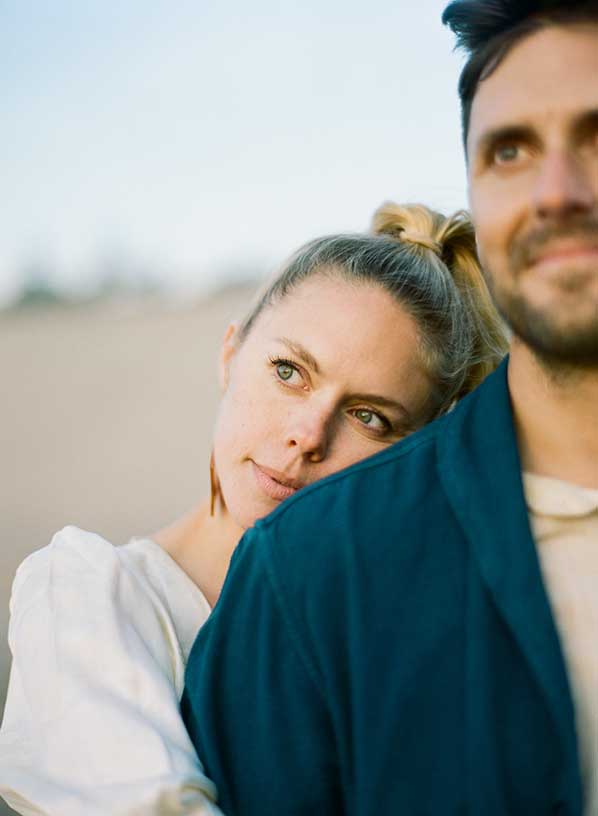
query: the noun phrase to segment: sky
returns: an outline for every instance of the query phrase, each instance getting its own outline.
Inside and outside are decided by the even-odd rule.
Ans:
[[[421,201],[447,212],[467,205],[456,86],[462,58],[453,52],[452,35],[439,22],[445,0],[380,0],[375,4],[341,0],[228,0],[0,0],[0,181],[3,193],[0,223],[0,301],[12,297],[32,270],[43,270],[56,286],[83,291],[108,269],[138,270],[182,291],[209,290],[229,276],[267,274],[302,243],[318,235],[367,229],[372,213],[383,200]]]

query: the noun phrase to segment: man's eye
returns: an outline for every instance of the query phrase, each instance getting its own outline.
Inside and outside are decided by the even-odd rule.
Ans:
[[[515,162],[522,156],[522,150],[517,144],[506,144],[496,148],[493,152],[492,157],[495,164],[499,165],[507,165]]]

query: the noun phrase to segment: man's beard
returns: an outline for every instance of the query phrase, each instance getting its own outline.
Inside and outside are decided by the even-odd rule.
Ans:
[[[533,306],[521,293],[503,292],[497,295],[496,304],[499,311],[515,335],[521,340],[549,367],[584,369],[598,369],[598,308],[594,319],[582,325],[559,325],[551,313]]]
[[[514,334],[518,337],[549,367],[584,370],[598,368],[598,300],[590,311],[590,316],[578,321],[573,312],[569,321],[564,319],[568,305],[538,307],[516,285],[509,289],[497,286],[490,275],[489,281],[497,307]],[[509,257],[509,268],[516,284],[525,270],[540,257],[545,246],[556,239],[579,238],[594,245],[598,240],[598,218],[585,215],[573,216],[545,225],[513,243]],[[580,302],[583,298],[589,274],[573,268],[561,284],[562,293],[568,298],[574,299],[577,291],[578,308],[582,310],[588,306]],[[566,258],[562,263],[566,270]]]

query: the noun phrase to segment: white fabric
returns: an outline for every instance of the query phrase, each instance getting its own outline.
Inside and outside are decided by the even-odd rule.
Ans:
[[[576,724],[585,800],[584,816],[598,816],[598,490],[592,490],[551,478],[524,473],[525,494],[545,584],[547,588],[566,660],[576,715]]]
[[[28,557],[19,568],[12,588],[9,642],[13,658],[4,719],[0,731],[0,793],[18,813],[51,816],[177,816],[181,814],[215,816],[221,812],[214,806],[215,788],[204,775],[179,713],[186,661],[196,633],[211,611],[203,595],[166,552],[151,540],[137,539],[120,548],[95,535],[70,526],[55,535],[50,545]]]

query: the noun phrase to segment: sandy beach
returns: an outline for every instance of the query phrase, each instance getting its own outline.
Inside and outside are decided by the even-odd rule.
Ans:
[[[40,308],[0,314],[0,370],[2,374],[2,420],[0,424],[1,478],[0,662],[0,711],[3,706],[10,662],[7,634],[10,589],[15,570],[26,555],[49,542],[53,533],[69,523],[98,532],[117,545],[132,536],[152,532],[186,510],[207,491],[211,433],[218,399],[217,361],[220,342],[229,321],[242,315],[251,300],[255,287],[235,287],[199,302],[176,303],[160,300],[98,304],[94,306]]]

